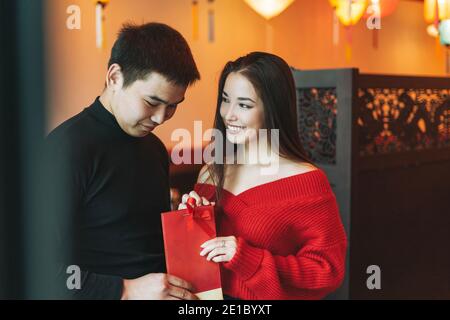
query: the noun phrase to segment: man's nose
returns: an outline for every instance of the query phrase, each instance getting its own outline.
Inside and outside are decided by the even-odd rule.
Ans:
[[[165,106],[160,106],[153,114],[151,117],[151,120],[155,123],[159,125],[163,123],[164,122],[165,114]]]

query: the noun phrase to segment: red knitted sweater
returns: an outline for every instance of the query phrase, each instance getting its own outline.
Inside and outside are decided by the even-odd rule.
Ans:
[[[235,236],[238,240],[237,252],[231,261],[221,264],[222,286],[225,294],[239,299],[320,299],[337,289],[342,282],[344,277],[347,240],[341,221],[336,200],[325,175],[320,169],[281,179],[254,187],[236,195],[224,190],[221,206],[217,212],[218,236]],[[194,191],[210,200],[214,199],[215,187],[209,184],[196,184]]]

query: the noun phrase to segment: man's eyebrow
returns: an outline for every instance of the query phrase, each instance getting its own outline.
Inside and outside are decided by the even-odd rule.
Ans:
[[[164,104],[169,105],[169,102],[165,101],[167,100],[162,99],[157,96],[149,96],[150,99],[157,101]],[[175,105],[182,103],[185,99],[185,97],[184,97],[178,102],[172,104]]]

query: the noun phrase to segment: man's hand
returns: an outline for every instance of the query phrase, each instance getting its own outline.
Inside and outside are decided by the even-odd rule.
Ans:
[[[160,273],[152,273],[139,278],[131,280],[124,280],[122,300],[199,300],[192,292],[194,289],[191,284],[177,277],[171,275]]]

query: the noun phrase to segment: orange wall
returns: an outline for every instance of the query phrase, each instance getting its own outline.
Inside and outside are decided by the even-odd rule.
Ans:
[[[327,0],[297,0],[281,15],[267,22],[247,6],[243,0],[216,0],[214,6],[216,13],[216,42],[207,43],[207,20],[208,0],[200,0],[200,38],[195,42],[192,37],[191,0],[112,0],[106,11],[106,48],[102,50],[95,49],[94,0],[47,0],[47,61],[49,81],[48,90],[48,129],[52,129],[87,106],[101,93],[110,49],[122,23],[129,20],[138,23],[153,21],[167,23],[180,31],[186,38],[190,45],[203,79],[189,90],[185,101],[171,120],[155,131],[169,148],[177,143],[170,140],[171,132],[177,128],[193,129],[193,120],[202,120],[204,129],[211,127],[215,108],[217,80],[221,69],[226,61],[255,50],[270,51],[283,57],[294,67],[303,69],[349,67],[358,67],[362,72],[416,75],[444,75],[445,69],[443,54],[437,55],[435,40],[426,34],[426,25],[423,19],[423,2],[402,0],[395,14],[383,19],[379,37],[379,50],[373,50],[371,33],[361,21],[353,30],[353,57],[350,63],[346,62],[344,54],[344,34],[341,30],[339,47],[332,44],[332,11]],[[70,30],[66,29],[67,7],[72,4],[80,5],[82,12],[81,30]]]

